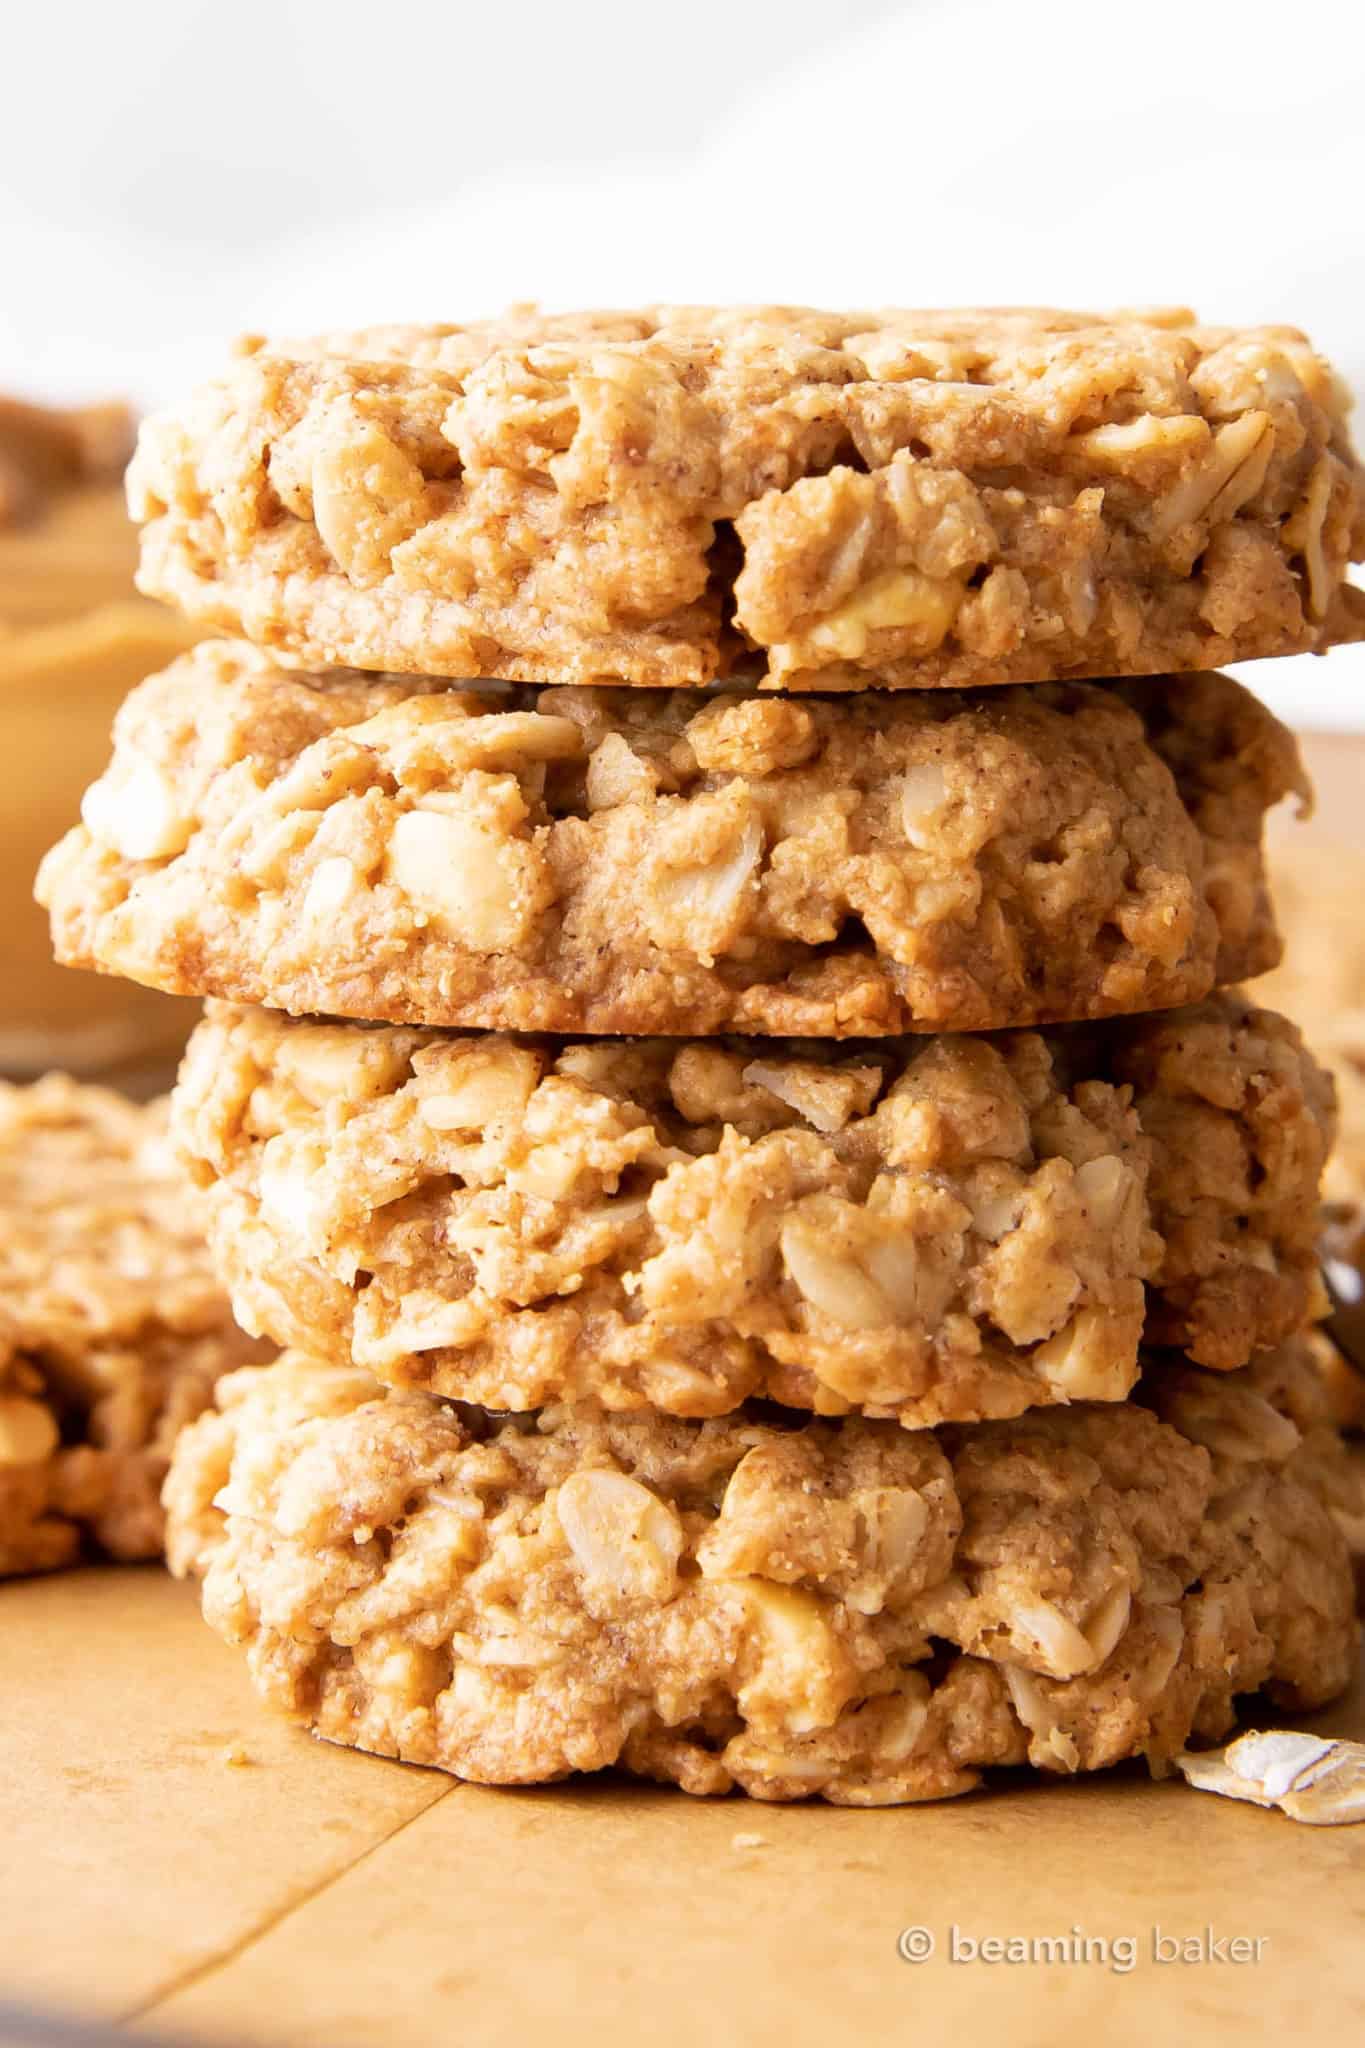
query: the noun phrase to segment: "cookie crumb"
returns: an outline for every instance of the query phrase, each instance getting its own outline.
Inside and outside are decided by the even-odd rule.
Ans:
[[[767,1846],[767,1838],[760,1834],[752,1832],[737,1832],[732,1838],[732,1848],[737,1851],[741,1851],[761,1848]]]
[[[251,1765],[252,1759],[243,1745],[237,1741],[225,1746],[220,1753],[220,1761],[228,1768],[241,1768]]]

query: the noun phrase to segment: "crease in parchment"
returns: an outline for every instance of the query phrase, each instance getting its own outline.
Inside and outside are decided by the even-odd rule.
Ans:
[[[156,1989],[111,2018],[110,2024],[122,2027],[150,2017],[176,1997],[234,1964],[294,1915],[311,1904],[435,1808],[437,1804],[461,1788],[456,1781],[436,1785],[429,1800],[361,1849],[354,1857],[299,1890],[287,1900],[265,1913],[257,1924],[217,1951],[192,1963]]]

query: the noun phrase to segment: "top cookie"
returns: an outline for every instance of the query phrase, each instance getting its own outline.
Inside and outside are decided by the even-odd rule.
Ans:
[[[1346,392],[1297,329],[1200,327],[1188,311],[1100,316],[1044,311],[831,313],[789,308],[669,308],[547,317],[522,309],[493,324],[381,328],[294,344],[251,340],[229,375],[144,426],[129,481],[133,515],[145,523],[140,585],[207,625],[236,630],[298,662],[455,676],[689,687],[734,674],[786,689],[955,686],[1205,669],[1230,661],[1317,649],[1365,633],[1365,604],[1343,585],[1347,562],[1365,552],[1365,491],[1345,427]]]

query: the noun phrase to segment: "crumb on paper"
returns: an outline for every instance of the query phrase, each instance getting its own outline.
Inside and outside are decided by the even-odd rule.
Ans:
[[[244,1745],[239,1742],[231,1742],[221,1752],[221,1761],[227,1768],[241,1768],[249,1765],[252,1760]]]
[[[742,1851],[756,1849],[766,1846],[767,1838],[757,1832],[736,1832],[732,1839],[732,1848],[737,1851]]]
[[[1266,1807],[1277,1807],[1292,1818],[1311,1825],[1338,1825],[1365,1822],[1365,1743],[1278,1730],[1249,1732],[1222,1750],[1181,1754],[1174,1760],[1187,1781],[1196,1788]]]

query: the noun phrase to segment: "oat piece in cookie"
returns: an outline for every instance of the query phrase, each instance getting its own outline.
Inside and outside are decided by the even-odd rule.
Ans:
[[[208,1404],[218,1375],[267,1353],[235,1326],[208,1259],[189,1196],[165,1142],[165,1104],[141,1107],[54,1074],[26,1089],[0,1083],[0,1575],[50,1569],[73,1561],[85,1545],[123,1560],[157,1555],[163,1542],[159,1493],[176,1433]]]
[[[790,1428],[759,1414],[694,1423],[561,1406],[521,1425],[411,1394],[378,1392],[362,1373],[297,1358],[223,1382],[221,1405],[181,1437],[166,1491],[172,1568],[204,1574],[204,1612],[217,1631],[243,1647],[263,1695],[329,1739],[494,1783],[536,1782],[615,1765],[698,1792],[887,1805],[969,1791],[989,1765],[1031,1763],[1050,1773],[1089,1771],[1141,1754],[1159,1771],[1189,1742],[1227,1734],[1238,1695],[1264,1688],[1286,1708],[1317,1707],[1348,1684],[1357,1651],[1350,1563],[1297,1422],[1279,1402],[1280,1370],[1218,1376],[1154,1367],[1138,1405],[1075,1408],[935,1433],[862,1420]]]
[[[854,312],[740,306],[543,317],[528,309],[476,326],[390,327],[294,344],[248,341],[226,377],[144,426],[129,483],[133,515],[145,524],[140,585],[207,625],[242,633],[301,662],[452,676],[689,687],[747,669],[781,688],[961,686],[1181,670],[1322,647],[1360,632],[1364,609],[1342,578],[1365,544],[1361,476],[1346,430],[1347,392],[1297,329],[1202,327],[1188,311],[1107,316],[1046,311]]]
[[[1260,838],[1266,808],[1305,785],[1293,737],[1241,687],[1223,676],[1005,691],[823,700],[571,689],[457,691],[357,675],[297,676],[241,644],[204,645],[134,692],[117,718],[114,759],[39,876],[59,958],[179,992],[222,996],[294,1012],[514,1030],[855,1035],[1005,1026],[1170,1007],[1272,965],[1279,949],[1263,879]]]
[[[1228,995],[1168,1016],[1051,1033],[881,1041],[850,1048],[778,1041],[541,1041],[291,1021],[269,1011],[212,1006],[186,1057],[175,1098],[177,1136],[206,1198],[217,1262],[246,1326],[334,1362],[358,1362],[382,1379],[513,1411],[571,1398],[692,1416],[726,1413],[753,1395],[829,1415],[858,1410],[921,1426],[1076,1399],[1121,1400],[1134,1382],[1142,1330],[1222,1368],[1284,1339],[1318,1303],[1314,1196],[1331,1128],[1331,1088],[1286,1022]]]

